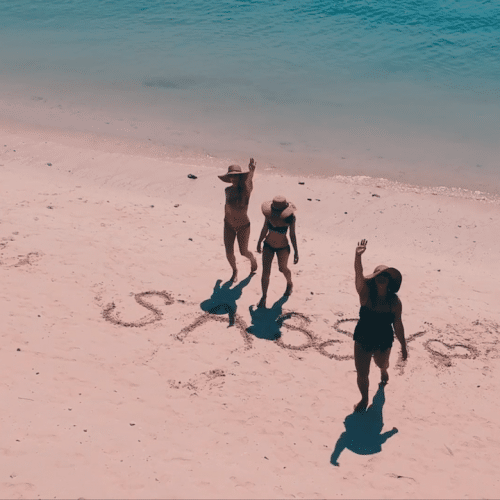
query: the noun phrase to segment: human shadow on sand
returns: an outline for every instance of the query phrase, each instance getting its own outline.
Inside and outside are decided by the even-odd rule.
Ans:
[[[221,285],[222,280],[217,280],[211,297],[200,304],[202,310],[210,313],[219,315],[228,314],[229,318],[229,327],[234,325],[236,311],[237,309],[236,301],[241,297],[243,288],[249,284],[253,275],[253,273],[232,288],[233,281],[228,281]]]
[[[337,442],[330,461],[332,465],[339,466],[338,459],[343,450],[346,448],[357,454],[364,455],[379,453],[387,439],[398,432],[397,428],[381,434],[383,426],[383,419],[382,410],[385,400],[384,385],[380,383],[379,388],[373,399],[372,405],[365,412],[354,412],[346,417],[344,421],[346,431],[342,433]]]
[[[280,329],[283,322],[279,320],[282,315],[282,305],[288,300],[289,296],[283,296],[270,308],[255,308],[254,306],[250,306],[249,310],[251,315],[252,325],[247,330],[247,332],[252,334],[257,338],[274,341],[280,338],[281,334]]]

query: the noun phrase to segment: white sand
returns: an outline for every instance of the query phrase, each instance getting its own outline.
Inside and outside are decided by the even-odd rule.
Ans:
[[[199,156],[169,157],[153,144],[119,143],[116,139],[52,130],[40,131],[5,122],[0,130],[1,216],[0,252],[2,340],[0,364],[1,375],[0,498],[493,498],[500,492],[500,402],[498,271],[500,204],[479,194],[468,196],[394,185],[382,180],[293,178],[266,173],[256,151],[257,169],[249,212],[252,223],[251,247],[253,251],[262,225],[261,202],[281,193],[296,203],[300,261],[293,269],[295,289],[289,300],[281,304],[285,317],[279,342],[264,339],[280,310],[266,312],[267,319],[249,312],[260,298],[260,271],[241,289],[235,326],[228,327],[227,315],[209,315],[204,312],[218,279],[224,282],[231,275],[222,244],[223,185],[217,178],[227,167],[226,160]],[[344,420],[359,399],[350,338],[358,312],[353,266],[355,245],[363,237],[370,243],[363,257],[366,274],[381,262],[399,268],[404,276],[400,295],[409,350],[408,363],[401,364],[397,340],[391,355],[390,384],[386,386],[382,433],[398,428],[376,454],[380,417],[370,412],[361,423],[348,418],[349,435],[364,440],[369,455],[343,450],[335,467],[330,458],[345,428]],[[274,263],[267,306],[279,301],[286,284]],[[152,309],[141,306],[133,297],[148,290],[166,293],[141,296]],[[247,276],[250,264],[237,254],[241,280]],[[380,372],[372,366],[370,394],[375,395]],[[373,425],[374,436],[361,436]]]

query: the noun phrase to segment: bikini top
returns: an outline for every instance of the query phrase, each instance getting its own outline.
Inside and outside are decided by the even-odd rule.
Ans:
[[[289,226],[273,226],[268,220],[268,226],[269,230],[274,231],[281,234],[286,234]]]

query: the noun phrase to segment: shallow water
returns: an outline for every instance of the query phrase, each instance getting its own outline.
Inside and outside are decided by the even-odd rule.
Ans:
[[[49,0],[5,0],[0,3],[0,82],[5,116],[46,124],[65,125],[80,129],[155,140],[162,144],[200,149],[214,155],[239,158],[254,156],[263,164],[305,174],[326,175],[340,174],[381,176],[415,184],[458,186],[500,193],[500,66],[498,54],[500,43],[500,5],[493,1],[338,1],[211,1]]]

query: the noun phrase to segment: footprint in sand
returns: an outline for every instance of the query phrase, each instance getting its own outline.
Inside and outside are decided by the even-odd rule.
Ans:
[[[39,261],[41,258],[41,256],[39,252],[30,252],[29,254],[17,256],[19,257],[18,263],[13,266],[15,267],[19,267],[27,265],[32,265]]]
[[[220,389],[225,383],[224,378],[226,375],[223,369],[214,369],[207,372],[203,372],[195,377],[190,379],[188,382],[183,384],[181,381],[169,380],[167,382],[171,389],[187,389],[194,392],[205,390]]]
[[[2,257],[2,260],[0,261],[0,265],[4,265],[7,267],[15,267],[17,268],[27,266],[29,267],[37,263],[42,257],[44,253],[38,252],[29,252],[28,254],[22,255],[22,254],[15,257]],[[6,243],[2,247],[0,243],[0,249],[5,248]]]

